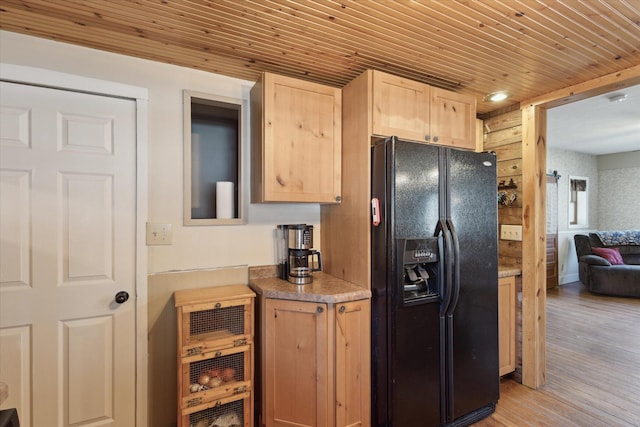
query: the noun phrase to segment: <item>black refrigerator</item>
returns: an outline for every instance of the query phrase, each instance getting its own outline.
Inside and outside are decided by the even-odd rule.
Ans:
[[[497,187],[495,154],[479,153],[401,140],[394,137],[376,142],[372,149],[372,425],[393,427],[466,426],[491,414],[499,398],[497,235]]]

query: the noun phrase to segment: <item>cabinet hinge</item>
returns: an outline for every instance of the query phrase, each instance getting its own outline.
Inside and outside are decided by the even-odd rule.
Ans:
[[[203,353],[202,352],[202,348],[200,347],[195,347],[187,350],[187,355],[190,356]]]
[[[185,406],[190,407],[196,406],[200,404],[201,404],[202,399],[200,398],[195,398],[187,401],[187,405]]]

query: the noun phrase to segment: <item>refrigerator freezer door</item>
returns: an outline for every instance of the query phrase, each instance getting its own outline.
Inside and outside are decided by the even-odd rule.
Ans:
[[[421,303],[404,304],[403,276],[404,268],[401,261],[404,249],[396,247],[400,239],[427,239],[432,237],[438,218],[438,181],[439,169],[437,148],[422,144],[394,140],[373,147],[372,180],[372,196],[380,200],[381,224],[372,228],[372,396],[372,425],[381,426],[439,425],[441,421],[441,321],[439,313],[440,304],[437,298]]]

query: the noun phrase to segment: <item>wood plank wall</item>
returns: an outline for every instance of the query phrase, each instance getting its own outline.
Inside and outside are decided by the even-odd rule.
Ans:
[[[498,205],[498,226],[505,224],[522,225],[522,123],[522,114],[520,108],[493,117],[484,119],[484,151],[496,151],[498,184],[503,181],[508,185],[512,179],[517,188],[509,191],[515,191],[517,197],[514,203],[509,206]],[[522,264],[522,241],[513,241],[499,240],[499,264],[521,268]]]
[[[522,155],[522,113],[519,108],[512,111],[499,113],[492,117],[483,119],[484,140],[483,151],[496,151],[497,163],[497,186],[503,181],[508,184],[512,178],[517,187],[515,190],[517,198],[515,202],[509,206],[498,205],[498,225],[509,224],[522,225],[523,212],[522,203],[523,160]],[[522,301],[522,279],[519,275],[516,279],[517,291],[517,338],[516,347],[517,359],[516,370],[510,376],[517,382],[522,382],[522,340],[523,336]],[[522,268],[522,241],[515,241],[499,240],[499,264]]]

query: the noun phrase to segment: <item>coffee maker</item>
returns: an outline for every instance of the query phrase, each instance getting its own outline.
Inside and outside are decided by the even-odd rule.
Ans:
[[[313,281],[312,272],[322,270],[321,252],[312,249],[313,243],[313,226],[304,224],[277,225],[278,239],[278,258],[281,278],[297,285],[309,284]]]

